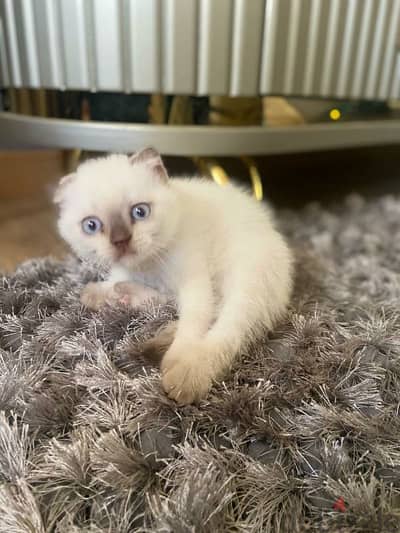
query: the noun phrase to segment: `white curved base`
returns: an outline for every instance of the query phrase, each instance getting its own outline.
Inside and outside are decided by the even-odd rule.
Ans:
[[[132,152],[144,146],[153,146],[165,155],[192,156],[218,156],[261,155],[287,153],[392,144],[400,143],[400,121],[396,120],[309,124],[290,127],[272,128],[257,126],[245,127],[193,126],[180,126],[92,122],[32,117],[0,111],[0,149],[37,149],[52,148],[71,149],[78,148],[91,151]]]

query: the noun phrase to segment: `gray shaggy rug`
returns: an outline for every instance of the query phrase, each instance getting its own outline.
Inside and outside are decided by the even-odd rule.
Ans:
[[[45,260],[26,262],[14,274],[1,278],[0,291],[0,533],[143,532],[183,533],[324,531],[329,532],[400,532],[400,283],[400,200],[390,197],[367,202],[355,196],[330,210],[313,205],[300,212],[281,212],[277,215],[297,254],[297,285],[289,317],[273,333],[256,340],[238,361],[230,379],[215,388],[201,405],[178,408],[161,391],[158,370],[140,356],[140,346],[162,324],[175,316],[172,306],[130,311],[121,307],[93,313],[80,308],[78,294],[83,284],[98,277],[95,267],[72,260],[62,263]]]

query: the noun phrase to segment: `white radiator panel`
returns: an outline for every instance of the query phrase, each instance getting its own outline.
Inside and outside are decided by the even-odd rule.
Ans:
[[[161,0],[128,0],[129,4],[128,25],[127,41],[124,41],[129,50],[128,55],[131,64],[130,68],[131,74],[130,84],[133,89],[138,92],[156,92],[160,91],[161,83],[161,13],[160,4]]]
[[[36,36],[37,35],[35,18],[33,0],[20,0],[14,3],[20,8],[20,13],[23,31],[20,32],[21,44],[20,50],[24,52],[24,73],[26,77],[26,84],[35,88],[40,88],[39,55],[39,51]]]
[[[389,12],[389,20],[387,34],[384,47],[383,56],[383,63],[378,92],[378,99],[385,99],[390,88],[390,82],[393,75],[397,75],[399,83],[400,81],[400,73],[393,68],[395,68],[396,54],[396,48],[399,44],[396,40],[399,34],[400,16],[400,2],[394,2]]]
[[[327,23],[327,28],[326,41],[323,58],[321,78],[321,87],[320,94],[323,96],[328,96],[333,92],[332,81],[335,73],[336,61],[336,55],[339,45],[338,39],[339,21],[341,2],[335,1],[330,3],[330,6]]]
[[[372,39],[372,49],[370,59],[370,66],[367,75],[365,93],[367,98],[372,98],[375,96],[378,84],[380,72],[380,66],[383,59],[386,30],[387,20],[388,14],[389,0],[381,0],[381,6],[378,12]]]
[[[301,0],[292,0],[288,22],[287,33],[286,52],[284,60],[285,69],[284,67],[283,91],[288,94],[293,92],[294,88],[295,71],[296,65],[296,60],[298,56],[297,51],[299,40],[302,4]]]
[[[59,88],[64,86],[64,58],[62,48],[61,20],[59,7],[59,3],[52,0],[35,0],[32,4],[34,9],[36,29],[36,41],[39,52],[38,56],[40,79],[40,85],[49,88]]]
[[[230,58],[231,52],[232,0],[201,0],[199,7],[199,37],[198,60],[198,80],[197,91],[199,95],[214,94],[227,94],[230,90]]]
[[[260,82],[260,89],[262,93],[267,94],[273,92],[272,82],[274,65],[275,66],[277,30],[278,24],[278,0],[267,0],[264,18],[263,45],[262,46],[261,71]]]
[[[118,91],[124,88],[122,69],[123,58],[122,47],[123,25],[124,20],[121,8],[121,2],[109,1],[111,0],[99,2],[95,0],[91,3],[87,1],[87,24],[92,21],[94,36],[94,61],[93,63],[96,67],[93,77],[95,81],[95,86],[98,90],[113,91]]]
[[[390,97],[394,99],[399,99],[400,97],[400,53],[398,53],[396,57],[395,67],[392,79],[391,91],[390,92]]]
[[[316,68],[316,61],[318,46],[318,36],[319,30],[322,4],[320,0],[311,0],[311,5],[308,6],[309,19],[308,38],[306,36],[306,54],[305,67],[303,79],[303,86],[302,93],[306,95],[311,95],[313,91],[313,84]],[[305,35],[307,35],[306,31]]]
[[[358,10],[360,7],[358,0],[347,0],[346,5],[346,10],[344,14],[342,44],[339,61],[337,77],[336,93],[339,98],[342,98],[346,96],[349,83],[355,39],[356,34]]]
[[[89,62],[93,63],[89,59],[89,49],[87,41],[93,37],[93,29],[88,20],[86,15],[85,4],[86,0],[60,0],[59,4],[60,8],[62,43],[62,50],[64,61],[64,72],[65,88],[72,89],[89,89],[93,85],[95,80],[90,80],[92,70],[89,71]]]
[[[265,0],[253,0],[249,2],[246,0],[235,0],[233,4],[234,9],[232,25],[232,45],[231,68],[230,94],[235,96],[244,95],[253,95],[258,93],[259,89],[259,71],[261,58],[263,23],[263,16],[265,9]]]
[[[264,94],[274,94],[346,98],[385,99],[396,93],[399,84],[398,57],[398,37],[400,22],[400,0],[0,0],[0,84],[4,87],[21,87],[185,94],[227,94],[241,96]]]
[[[11,86],[10,74],[8,70],[8,62],[6,52],[5,36],[3,20],[0,17],[0,86]]]
[[[163,59],[162,72],[162,90],[167,93],[182,93],[187,94],[196,93],[196,87],[197,79],[196,75],[197,57],[197,0],[163,0],[161,7],[163,24],[162,29],[163,38],[162,47],[162,55]]]
[[[375,22],[373,17],[374,11],[374,0],[364,0],[361,13],[361,26],[358,38],[356,57],[356,61],[354,70],[352,87],[350,93],[352,97],[356,98],[361,92],[367,66],[368,62],[368,50],[370,42],[369,39],[372,35],[373,26]]]
[[[10,74],[10,82],[12,86],[19,87],[23,85],[22,79],[21,58],[21,53],[19,49],[17,34],[15,10],[14,11],[15,3],[11,0],[2,0],[2,18],[5,31],[6,48],[8,56],[8,62],[7,69]],[[22,20],[19,21],[22,27]]]

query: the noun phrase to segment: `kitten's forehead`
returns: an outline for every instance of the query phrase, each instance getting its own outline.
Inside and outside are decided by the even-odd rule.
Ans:
[[[107,158],[88,161],[81,165],[77,171],[76,182],[76,186],[80,195],[97,203],[127,201],[130,197],[145,194],[151,191],[154,187],[154,182],[144,166],[140,165],[132,165],[127,156],[119,155],[114,155]]]

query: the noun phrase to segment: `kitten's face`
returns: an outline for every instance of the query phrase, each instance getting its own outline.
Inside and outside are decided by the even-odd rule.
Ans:
[[[159,155],[153,149],[147,149],[131,157],[120,155],[114,155],[107,158],[89,161],[81,165],[76,173],[62,180],[55,199],[60,205],[59,230],[62,236],[80,257],[92,257],[107,264],[120,264],[129,268],[134,268],[158,258],[169,245],[175,233],[177,222],[177,210],[175,206],[175,197],[168,183],[167,175]]]

